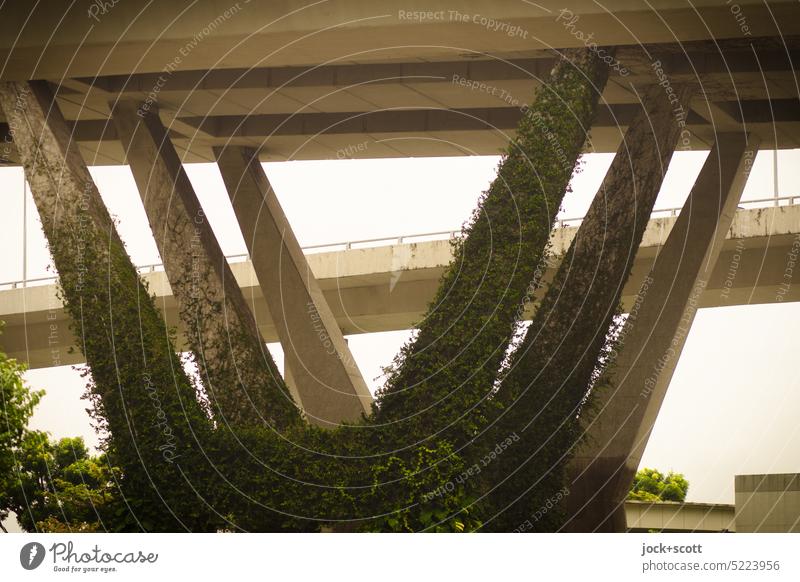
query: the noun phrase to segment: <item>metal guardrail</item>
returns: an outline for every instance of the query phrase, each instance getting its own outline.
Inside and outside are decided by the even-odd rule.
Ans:
[[[350,250],[362,248],[373,248],[390,244],[400,244],[414,242],[426,242],[419,239],[444,240],[457,237],[461,231],[442,231],[426,233],[356,240],[305,246],[301,247],[303,251],[319,252],[341,250]],[[739,204],[739,209],[745,209],[744,205],[769,203],[770,206],[787,206],[796,204],[800,200],[800,196],[785,196],[785,197],[742,200]],[[56,281],[58,276],[51,276],[0,283],[0,290],[23,288],[30,286],[37,286]],[[675,217],[681,212],[681,207],[654,209],[650,218],[658,218],[662,215],[669,217]],[[141,274],[164,271],[164,267],[162,263],[139,266],[137,270]],[[561,228],[578,226],[584,217],[563,218],[557,222]],[[227,262],[232,263],[246,262],[249,258],[249,253],[226,256]]]

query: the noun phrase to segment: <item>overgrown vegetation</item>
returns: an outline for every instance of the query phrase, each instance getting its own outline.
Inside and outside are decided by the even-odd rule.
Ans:
[[[689,484],[683,474],[677,473],[671,471],[666,474],[654,469],[644,468],[636,472],[632,489],[628,495],[628,499],[633,500],[653,502],[669,501],[676,502],[684,502],[688,492]]]
[[[494,487],[497,471],[522,453],[516,420],[502,414],[521,392],[511,390],[515,360],[529,349],[527,337],[519,346],[521,316],[540,284],[551,229],[587,136],[609,71],[592,51],[577,48],[565,52],[526,110],[493,181],[454,247],[455,258],[417,332],[395,360],[371,416],[362,423],[328,431],[294,422],[275,409],[267,425],[214,423],[174,350],[175,338],[137,274],[85,168],[66,135],[47,133],[64,119],[43,126],[34,110],[47,111],[47,92],[40,86],[27,98],[15,83],[4,84],[0,102],[6,113],[24,117],[28,135],[15,135],[15,140],[38,145],[21,153],[60,279],[61,292],[87,361],[88,394],[99,430],[108,435],[99,459],[77,453],[79,442],[53,443],[34,436],[30,444],[64,476],[87,473],[96,476],[90,493],[68,478],[47,484],[48,491],[70,492],[73,507],[68,515],[37,513],[28,526],[156,531],[193,530],[316,531],[325,526],[344,531],[471,531],[487,527],[499,508],[486,500]],[[591,323],[593,355],[585,357],[586,375],[574,381],[580,404],[607,360],[616,304]],[[109,511],[91,495],[110,486],[112,478],[127,509]],[[555,447],[529,436],[527,441],[548,450],[543,463],[562,453],[563,438]],[[562,413],[542,424],[541,431],[557,432]],[[14,98],[27,99],[21,111],[14,107]],[[64,171],[67,177],[57,184],[50,180]],[[527,480],[510,482],[515,487],[530,487]],[[83,509],[101,507],[94,517]],[[525,490],[510,490],[508,496],[524,494]]]

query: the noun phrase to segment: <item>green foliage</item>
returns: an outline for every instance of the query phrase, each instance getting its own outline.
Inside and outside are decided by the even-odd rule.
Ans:
[[[516,134],[499,165],[497,175],[454,245],[454,258],[415,337],[404,346],[393,365],[377,401],[374,415],[379,423],[390,424],[388,437],[395,447],[412,445],[418,441],[445,437],[462,446],[482,430],[499,403],[491,397],[501,364],[520,320],[522,308],[539,282],[552,226],[586,138],[608,73],[607,68],[588,50],[567,51],[540,88],[519,123]]]
[[[59,531],[64,532],[101,530],[106,523],[121,521],[115,513],[120,505],[116,482],[120,472],[110,467],[106,455],[95,456],[90,454],[82,438],[65,438],[53,442],[46,433],[28,430],[27,425],[35,407],[43,395],[43,391],[32,391],[23,381],[24,366],[0,353],[0,391],[2,395],[2,428],[0,435],[0,519],[6,519],[10,512],[14,512],[21,527],[27,531]]]
[[[9,359],[5,353],[0,351],[0,521],[7,519],[10,503],[9,495],[14,485],[13,470],[16,464],[15,457],[23,442],[27,425],[34,408],[41,398],[43,391],[35,392],[28,389],[23,382],[22,376],[26,367],[13,359]]]
[[[106,455],[94,456],[89,453],[81,437],[65,438],[55,441],[50,440],[47,434],[39,431],[28,431],[16,453],[16,463],[12,472],[13,486],[6,491],[8,501],[6,508],[14,511],[22,528],[29,532],[68,531],[86,532],[103,530],[117,519],[115,513],[121,504],[116,483],[120,472],[109,466]]]
[[[168,330],[101,207],[69,206],[56,221],[43,220],[67,309],[87,360],[88,394],[98,426],[109,434],[104,446],[106,464],[119,467],[119,485],[131,512],[111,504],[110,521],[90,520],[83,510],[92,496],[67,478],[57,490],[70,492],[71,513],[63,518],[45,513],[31,521],[47,528],[96,526],[154,531],[193,530],[315,531],[324,526],[342,530],[379,531],[471,531],[481,528],[487,517],[478,502],[490,487],[478,461],[506,435],[493,435],[490,443],[484,439],[490,424],[504,406],[496,391],[507,353],[533,289],[539,285],[551,229],[588,132],[608,71],[591,50],[568,50],[537,92],[499,166],[498,173],[454,247],[455,259],[415,336],[396,359],[370,418],[358,424],[327,431],[293,422],[290,411],[275,409],[263,425],[229,425],[211,422],[176,354],[174,332]]]
[[[665,501],[684,502],[688,492],[689,484],[683,474],[670,472],[665,475],[657,470],[645,468],[638,471],[635,476],[633,486],[628,495],[629,500],[657,502]]]

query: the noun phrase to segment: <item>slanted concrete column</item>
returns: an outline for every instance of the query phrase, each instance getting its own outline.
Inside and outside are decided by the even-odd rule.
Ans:
[[[364,414],[369,414],[372,398],[323,294],[260,163],[256,151],[249,148],[229,146],[216,150],[219,167],[247,245],[259,283],[285,353],[287,379],[291,379],[307,419],[321,426],[334,426],[344,421],[356,421]]]
[[[113,119],[141,196],[174,295],[179,305],[181,318],[186,326],[189,343],[195,355],[214,410],[221,422],[253,424],[267,423],[280,428],[299,419],[299,413],[261,336],[253,316],[222,252],[189,180],[156,111],[139,109],[136,102],[126,101],[113,104]]]
[[[105,423],[110,438],[110,462],[122,468],[121,490],[128,508],[131,527],[160,531],[213,531],[219,528],[197,489],[208,482],[209,469],[204,463],[210,425],[196,398],[195,388],[182,370],[162,317],[128,256],[70,131],[46,81],[0,83],[0,103],[26,174],[59,279],[60,292],[72,321],[71,326],[92,376],[87,379],[87,394],[95,415]]]
[[[699,298],[712,272],[730,226],[757,149],[758,141],[742,134],[720,134],[677,220],[641,289],[637,300],[620,334],[611,387],[597,397],[597,414],[586,421],[588,437],[570,467],[571,483],[567,501],[571,517],[565,528],[574,531],[626,531],[623,502],[629,490],[696,313]]]

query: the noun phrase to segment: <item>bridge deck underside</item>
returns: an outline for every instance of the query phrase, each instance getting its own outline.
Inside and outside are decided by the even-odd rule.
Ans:
[[[259,148],[263,160],[374,158],[421,156],[494,155],[507,144],[533,91],[553,65],[555,50],[582,45],[589,34],[600,45],[618,45],[614,65],[593,130],[589,150],[614,152],[638,105],[640,88],[660,80],[655,69],[663,69],[672,84],[691,83],[698,87],[686,119],[692,148],[709,150],[716,132],[745,130],[760,135],[763,149],[800,147],[800,94],[793,64],[800,61],[800,19],[796,2],[781,0],[769,3],[741,0],[739,16],[725,3],[663,0],[654,4],[610,0],[601,8],[594,2],[575,2],[572,20],[560,14],[561,6],[472,1],[466,22],[455,18],[452,5],[439,0],[426,1],[424,10],[435,15],[423,20],[401,12],[394,3],[377,2],[368,8],[339,3],[335,11],[313,5],[290,15],[273,3],[236,3],[226,16],[215,3],[202,2],[184,10],[175,3],[152,3],[130,0],[89,19],[85,10],[66,12],[3,8],[0,79],[48,79],[89,165],[124,164],[124,153],[109,118],[109,102],[131,98],[157,108],[185,162],[213,161],[212,147],[231,143]],[[13,150],[3,153],[6,163],[18,163]],[[490,18],[503,27],[494,30],[481,19]]]

